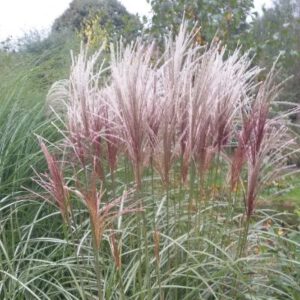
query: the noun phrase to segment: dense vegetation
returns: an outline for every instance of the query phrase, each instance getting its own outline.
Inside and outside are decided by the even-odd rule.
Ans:
[[[300,291],[300,238],[299,227],[300,211],[298,169],[294,164],[298,159],[298,135],[299,58],[300,2],[295,0],[278,0],[259,17],[252,13],[253,1],[193,1],[150,0],[153,15],[150,23],[144,23],[136,16],[131,15],[117,0],[74,0],[64,14],[55,21],[50,36],[43,40],[39,35],[30,35],[18,42],[5,41],[0,52],[0,131],[0,299],[288,299],[299,300]],[[183,11],[186,22],[182,25]]]

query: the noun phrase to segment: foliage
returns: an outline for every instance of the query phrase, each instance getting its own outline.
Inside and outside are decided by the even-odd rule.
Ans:
[[[106,31],[111,41],[116,41],[122,36],[125,40],[129,41],[138,35],[142,27],[138,17],[128,13],[124,6],[117,0],[90,0],[86,1],[80,0],[74,0],[70,5],[70,7],[65,11],[63,15],[56,20],[52,28],[52,32],[55,32],[67,29],[83,33],[84,34],[87,29],[87,25],[92,26],[95,31],[96,26],[95,22],[96,20],[99,27],[97,30],[102,34]]]
[[[198,1],[192,0],[182,0],[178,1],[168,0],[149,0],[153,10],[153,14],[151,28],[151,32],[155,35],[161,37],[170,30],[172,32],[177,32],[183,18],[190,21],[190,29],[194,26],[195,22],[201,26],[201,31],[197,38],[200,44],[204,44],[209,42],[213,39],[215,35],[225,43],[232,47],[230,48],[235,48],[239,40],[243,40],[243,36],[247,35],[247,29],[250,27],[247,21],[247,17],[251,16],[251,10],[253,7],[253,0],[247,0],[243,1],[229,0],[224,1],[222,0],[202,0]]]
[[[41,92],[28,82],[32,81],[30,72],[24,73],[24,66],[20,66],[12,68],[10,64],[10,71],[14,71],[12,76],[8,76],[1,78],[0,89],[1,89],[0,100],[1,105],[0,118],[0,130],[1,134],[0,145],[0,193],[2,198],[21,190],[21,185],[32,185],[30,177],[34,174],[31,166],[35,165],[37,169],[44,168],[45,166],[39,146],[36,140],[35,134],[41,134],[46,136],[51,140],[55,140],[55,133],[49,125],[52,119],[45,120],[45,113],[44,104]],[[33,74],[36,71],[32,70]]]
[[[0,53],[1,60],[0,64],[3,72],[0,76],[2,80],[2,83],[6,82],[7,88],[12,85],[17,80],[23,78],[23,84],[19,87],[24,90],[20,97],[34,103],[34,99],[38,103],[44,102],[48,90],[54,82],[60,78],[67,76],[71,61],[70,56],[70,48],[74,50],[79,49],[80,41],[75,35],[68,32],[57,34],[53,34],[45,39],[40,39],[40,35],[28,35],[20,40],[18,52],[6,52]]]
[[[95,48],[104,43],[108,45],[109,37],[108,33],[106,29],[100,27],[100,18],[97,14],[94,18],[90,18],[84,21],[82,27],[81,32],[80,30],[79,34],[82,40],[86,42],[91,48]]]
[[[292,74],[293,78],[288,83],[284,96],[285,100],[293,102],[299,102],[300,92],[298,87],[298,83],[300,79],[299,74],[299,66],[300,45],[298,37],[300,33],[300,14],[299,16],[300,8],[299,1],[289,0],[276,0],[271,8],[264,10],[264,14],[253,23],[253,29],[254,39],[257,41],[255,45],[257,55],[257,59],[260,64],[264,66],[270,66],[275,59],[280,55],[280,58],[278,62],[279,66],[282,67],[282,78],[289,78]]]
[[[188,214],[185,206],[180,206],[179,201],[186,201],[184,194],[172,189],[169,193],[178,201],[172,200],[168,218],[171,225],[170,235],[166,235],[167,219],[165,198],[155,194],[158,206],[153,202],[152,197],[144,197],[143,201],[146,208],[144,223],[137,214],[121,219],[121,231],[106,230],[103,237],[100,255],[101,270],[103,274],[102,284],[105,289],[105,299],[122,299],[122,289],[128,299],[271,299],[297,299],[299,292],[299,232],[288,226],[282,230],[280,218],[286,214],[268,210],[258,210],[256,220],[252,222],[249,233],[248,253],[242,259],[235,259],[234,250],[238,238],[237,221],[240,216],[236,213],[231,220],[220,218],[216,219],[216,211],[226,211],[227,207],[222,201],[209,204],[199,212],[191,215],[191,221],[188,221]],[[1,199],[1,229],[1,238],[0,263],[1,267],[0,294],[3,299],[92,299],[97,292],[97,285],[92,261],[93,251],[89,227],[82,206],[74,210],[74,218],[80,225],[71,233],[64,237],[60,216],[58,212],[41,201],[26,199],[24,195],[18,198]],[[113,244],[119,249],[122,263],[121,274],[112,257]],[[155,216],[158,228],[154,232],[152,221]],[[201,220],[199,228],[193,225],[197,217]]]

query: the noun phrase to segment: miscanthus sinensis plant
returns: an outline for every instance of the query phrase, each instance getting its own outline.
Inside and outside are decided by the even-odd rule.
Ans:
[[[292,172],[286,161],[298,149],[289,127],[289,116],[299,110],[295,104],[285,111],[279,111],[276,99],[282,87],[274,82],[277,73],[275,66],[262,82],[258,80],[261,70],[253,65],[248,53],[242,54],[240,49],[228,54],[225,47],[215,41],[206,47],[199,46],[183,24],[177,37],[166,36],[163,53],[156,47],[155,42],[149,44],[139,40],[127,46],[120,44],[111,47],[111,59],[108,64],[102,60],[103,47],[93,55],[88,55],[88,49],[83,47],[78,56],[73,56],[69,79],[55,83],[47,96],[49,103],[59,102],[66,107],[56,116],[61,124],[56,127],[63,139],[53,146],[40,138],[40,144],[48,165],[48,172],[33,179],[43,189],[34,193],[59,209],[44,214],[45,205],[37,200],[33,203],[38,206],[33,223],[20,232],[19,243],[26,245],[25,250],[17,249],[16,253],[24,260],[22,266],[12,261],[0,284],[0,296],[10,291],[19,300],[23,293],[34,299],[293,299],[299,295],[299,242],[293,237],[299,233],[287,225],[282,231],[283,213],[256,208],[269,181]],[[46,234],[40,227],[48,226],[52,234]],[[30,248],[31,254],[26,264],[25,257]],[[21,271],[24,264],[31,272]],[[36,238],[33,233],[42,231]]]

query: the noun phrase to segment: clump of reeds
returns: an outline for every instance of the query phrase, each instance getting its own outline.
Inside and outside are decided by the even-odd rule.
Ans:
[[[253,66],[248,52],[242,56],[240,48],[228,55],[226,48],[214,40],[208,47],[200,47],[194,40],[194,35],[187,32],[187,25],[183,24],[175,40],[170,37],[166,38],[165,52],[160,53],[154,43],[149,44],[140,40],[127,46],[119,44],[116,51],[112,46],[110,64],[103,84],[102,76],[104,72],[101,50],[91,57],[87,55],[87,49],[82,48],[80,54],[73,61],[69,80],[54,85],[48,97],[65,99],[66,111],[62,118],[65,122],[65,144],[72,159],[72,165],[77,165],[77,170],[85,170],[91,174],[75,193],[88,208],[93,235],[95,250],[99,250],[103,233],[114,217],[129,212],[140,211],[133,208],[115,210],[123,201],[123,196],[112,200],[108,199],[103,187],[108,186],[105,180],[109,172],[112,179],[112,188],[115,194],[115,176],[120,162],[125,159],[131,163],[137,191],[143,190],[143,175],[145,169],[152,165],[161,178],[163,190],[168,190],[171,185],[181,185],[175,178],[173,183],[170,175],[180,163],[180,180],[184,183],[191,183],[189,192],[193,195],[196,188],[198,195],[206,194],[209,201],[214,201],[214,193],[207,194],[207,185],[214,185],[212,174],[221,173],[226,198],[241,187],[243,191],[245,208],[244,214],[247,222],[242,248],[244,248],[250,218],[254,212],[259,193],[264,185],[282,172],[288,156],[292,151],[293,142],[287,124],[286,114],[273,111],[273,106],[281,87],[275,84],[275,70],[271,72],[264,82],[258,82],[259,68]],[[47,160],[51,179],[43,182],[42,186],[52,194],[64,218],[69,208],[69,194],[74,188],[66,188],[62,172],[58,168],[55,161],[43,144],[41,146]],[[117,268],[121,268],[121,261],[114,235],[111,235],[111,246]],[[156,263],[160,264],[159,251],[160,236],[155,228],[153,237]],[[195,188],[194,181],[200,183]]]

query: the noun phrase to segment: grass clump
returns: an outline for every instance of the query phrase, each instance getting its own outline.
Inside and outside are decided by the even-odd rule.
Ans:
[[[199,299],[296,299],[299,292],[299,231],[293,224],[281,223],[286,214],[267,209],[256,209],[260,199],[269,183],[288,174],[287,160],[298,148],[288,127],[288,115],[296,111],[278,113],[273,108],[282,86],[274,84],[276,72],[274,67],[264,82],[258,82],[259,68],[253,67],[248,55],[241,55],[239,49],[228,56],[220,44],[214,43],[205,49],[194,43],[194,34],[189,34],[184,23],[177,38],[166,37],[165,51],[160,55],[155,45],[139,41],[129,46],[118,45],[117,49],[111,48],[111,61],[108,69],[101,59],[102,49],[90,57],[84,47],[78,57],[73,56],[69,79],[55,83],[48,95],[49,103],[62,102],[64,107],[57,116],[61,125],[55,126],[62,139],[52,145],[40,137],[40,145],[47,161],[48,173],[38,171],[34,180],[42,189],[33,188],[35,192],[14,202],[8,197],[2,200],[1,241],[1,269],[0,296],[11,299]],[[17,216],[23,211],[28,211],[26,220]],[[49,205],[37,198],[43,198]]]

